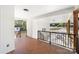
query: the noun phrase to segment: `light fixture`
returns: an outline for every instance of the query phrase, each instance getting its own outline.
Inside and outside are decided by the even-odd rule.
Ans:
[[[27,9],[22,9],[25,11],[30,11]]]

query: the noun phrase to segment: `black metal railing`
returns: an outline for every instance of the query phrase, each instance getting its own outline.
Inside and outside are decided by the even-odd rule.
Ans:
[[[53,43],[67,48],[74,49],[74,44],[73,46],[74,40],[74,34],[63,33],[57,32],[44,31],[38,31],[38,38],[39,40],[43,40],[49,42],[49,44],[52,44]]]

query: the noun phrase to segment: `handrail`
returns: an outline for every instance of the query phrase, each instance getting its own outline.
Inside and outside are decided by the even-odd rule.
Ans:
[[[38,32],[45,32],[52,33],[63,34],[74,35],[76,34],[71,34],[63,32],[56,32],[46,31],[38,30]]]

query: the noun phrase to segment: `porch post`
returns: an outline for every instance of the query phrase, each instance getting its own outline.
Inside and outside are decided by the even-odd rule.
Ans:
[[[73,16],[74,26],[74,30],[73,31],[75,35],[74,36],[74,48],[77,52],[77,46],[78,48],[77,44],[78,46],[78,37],[77,39],[78,33],[78,10],[74,10],[76,11],[73,11]]]

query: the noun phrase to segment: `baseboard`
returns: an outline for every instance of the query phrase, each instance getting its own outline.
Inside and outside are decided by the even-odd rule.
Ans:
[[[31,38],[32,39],[36,39],[37,41],[37,39],[29,36],[25,36]]]
[[[14,54],[12,53],[16,50],[12,50],[9,52],[5,54]]]

